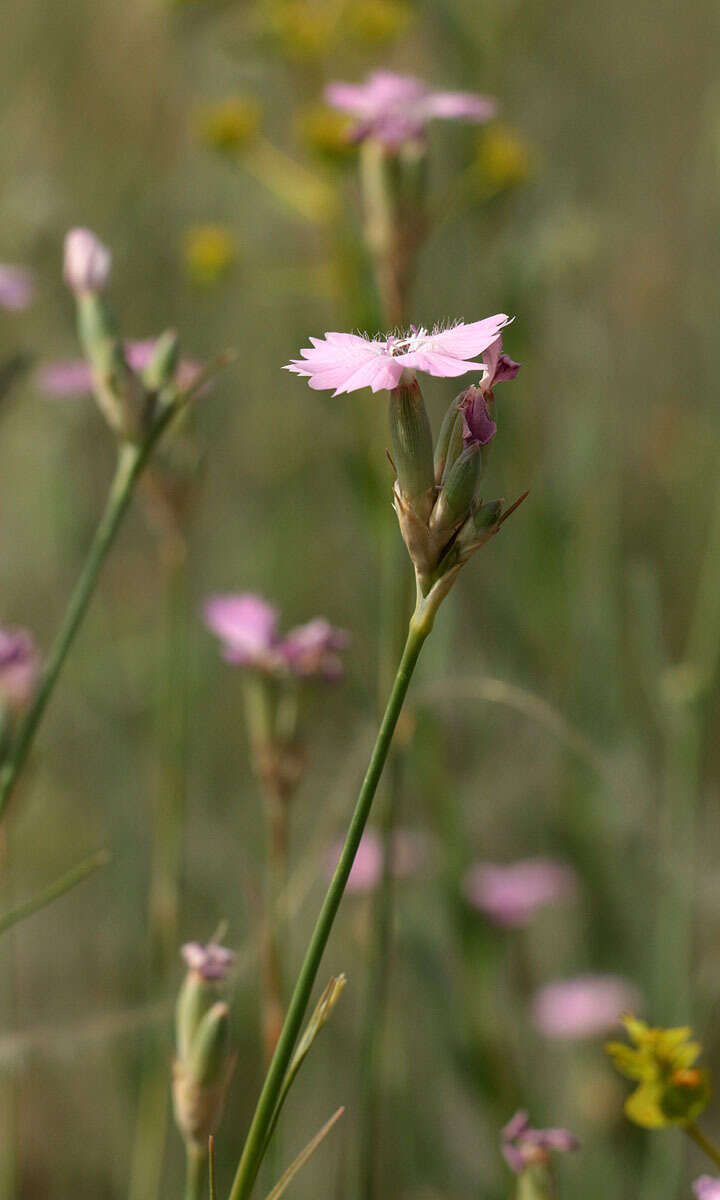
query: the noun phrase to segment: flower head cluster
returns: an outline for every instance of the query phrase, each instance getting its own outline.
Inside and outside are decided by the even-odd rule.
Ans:
[[[605,1034],[617,1026],[624,1012],[638,1005],[639,999],[637,988],[619,976],[586,974],[565,980],[559,980],[546,985],[537,992],[533,1000],[532,1011],[533,1021],[537,1029],[546,1037],[567,1040],[590,1038]]]
[[[625,1113],[630,1120],[644,1128],[661,1128],[671,1125],[687,1125],[693,1123],[706,1108],[709,1098],[709,1081],[707,1072],[695,1065],[701,1051],[700,1044],[692,1040],[689,1026],[670,1029],[654,1028],[632,1016],[626,1016],[623,1021],[632,1045],[624,1043],[609,1043],[607,1050],[619,1072],[639,1084],[625,1102]]]
[[[374,71],[362,83],[332,82],[325,90],[326,101],[333,107],[356,118],[352,136],[357,142],[372,137],[391,150],[397,150],[405,144],[422,140],[429,120],[437,118],[485,123],[496,115],[497,105],[493,98],[475,93],[452,91],[432,91],[417,77],[386,71]]]
[[[11,711],[19,711],[27,705],[38,680],[41,668],[41,661],[33,637],[26,629],[0,628],[0,710],[6,708]]]
[[[348,644],[348,633],[330,625],[323,617],[294,628],[281,639],[277,629],[279,617],[277,610],[260,597],[250,593],[212,596],[205,604],[204,616],[207,626],[221,639],[223,655],[228,662],[268,674],[304,677],[319,676],[329,680],[338,679],[343,669],[339,654]]]
[[[464,881],[464,891],[470,903],[497,924],[505,927],[524,926],[544,907],[572,899],[576,895],[577,883],[574,871],[567,864],[543,858],[533,858],[506,865],[479,863],[471,868]]]
[[[24,267],[14,265],[0,264],[0,307],[10,311],[20,311],[28,307],[32,300],[34,292],[33,278],[29,270]]]
[[[550,1152],[570,1152],[579,1149],[579,1143],[575,1136],[566,1129],[558,1128],[539,1130],[531,1128],[527,1112],[520,1110],[503,1129],[501,1147],[504,1158],[512,1170],[517,1174],[521,1174],[530,1167],[540,1164],[546,1164],[549,1160]]]
[[[207,982],[217,982],[225,980],[233,964],[235,956],[232,951],[211,941],[204,945],[198,942],[185,943],[181,949],[182,956],[189,970],[196,973]]]
[[[42,367],[38,374],[38,381],[42,389],[51,396],[60,397],[88,393],[93,390],[93,376],[90,364],[84,358],[51,362]],[[133,371],[140,373],[147,369],[153,361],[158,344],[158,339],[127,340],[124,344],[125,360]],[[196,360],[183,358],[179,361],[175,374],[175,383],[182,390],[190,387],[200,374],[201,366]]]
[[[327,332],[323,339],[311,338],[312,346],[301,350],[301,359],[292,360],[285,369],[308,379],[309,386],[315,390],[333,390],[334,396],[370,387],[373,392],[396,389],[403,376],[403,372],[422,372],[439,377],[454,377],[483,369],[474,360],[496,342],[502,329],[511,319],[503,313],[485,319],[469,324],[460,322],[445,330],[437,327],[430,331],[412,326],[406,335],[389,335],[372,339],[351,333]]]
[[[476,493],[484,458],[480,451],[497,430],[488,407],[492,402],[494,383],[516,376],[519,366],[502,353],[501,331],[510,321],[504,313],[483,320],[430,331],[412,326],[407,334],[371,339],[354,334],[331,332],[301,350],[301,357],[290,362],[285,368],[307,379],[314,390],[332,390],[336,395],[369,387],[374,392],[384,389],[390,391],[390,432],[393,464],[397,473],[394,491],[394,503],[402,535],[414,566],[420,595],[425,599],[433,592],[433,609],[440,603],[464,562],[493,536],[520,501],[505,511],[502,499],[483,503]],[[416,377],[416,371],[439,377],[457,377],[472,371],[481,372],[479,385],[467,389],[452,402],[445,416],[435,448],[426,408]],[[483,364],[472,360],[483,354]]]

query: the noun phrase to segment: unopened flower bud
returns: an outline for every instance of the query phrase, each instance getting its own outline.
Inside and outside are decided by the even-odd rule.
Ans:
[[[391,391],[389,416],[391,445],[399,489],[403,498],[420,518],[427,521],[432,506],[434,479],[432,436],[430,425],[422,394],[416,379],[402,377],[398,386]]]
[[[454,462],[462,448],[462,418],[459,411],[456,397],[451,403],[444,416],[435,446],[434,461],[435,481],[438,485],[442,483],[444,474]]]
[[[69,231],[65,238],[63,275],[67,285],[76,294],[102,291],[108,281],[112,259],[111,253],[90,229],[76,228]]]
[[[157,392],[172,382],[179,365],[179,338],[176,330],[168,330],[160,336],[155,344],[151,359],[142,375],[146,387],[153,392]]]
[[[432,513],[430,524],[431,533],[437,535],[446,530],[449,535],[469,514],[479,478],[481,460],[479,446],[468,446],[461,454],[448,473]]]
[[[193,1040],[201,1021],[217,997],[217,990],[197,972],[190,970],[187,975],[180,990],[176,1006],[176,1032],[178,1055],[181,1060],[187,1060]]]
[[[188,1071],[194,1082],[203,1086],[216,1082],[223,1077],[227,1066],[229,1034],[229,1009],[226,1003],[218,1001],[207,1011],[196,1029],[186,1063]]]

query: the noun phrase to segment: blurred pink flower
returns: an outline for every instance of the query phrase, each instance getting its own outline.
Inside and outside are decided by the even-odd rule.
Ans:
[[[521,1109],[510,1121],[501,1132],[501,1146],[502,1152],[509,1166],[516,1174],[520,1174],[530,1166],[548,1161],[550,1151],[569,1152],[579,1150],[579,1143],[576,1137],[566,1129],[556,1128],[537,1130],[530,1126],[528,1114]]]
[[[514,379],[520,369],[520,364],[515,362],[502,352],[502,338],[498,337],[483,353],[483,363],[487,371],[479,385],[471,385],[457,404],[463,416],[463,442],[465,446],[476,444],[486,445],[496,433],[497,426],[491,416],[488,405],[494,400],[493,387],[497,383]]]
[[[336,629],[324,618],[316,618],[306,624],[292,629],[280,643],[278,649],[292,673],[301,676],[321,675],[328,679],[337,679],[343,675],[343,664],[337,653],[347,647],[350,637],[344,630]]]
[[[490,97],[474,93],[449,91],[432,91],[418,78],[387,71],[374,71],[361,83],[332,82],[325,89],[325,99],[333,108],[357,118],[351,134],[352,140],[360,141],[372,136],[390,149],[397,149],[405,143],[422,139],[429,119],[437,118],[485,123],[497,114],[497,102]]]
[[[91,230],[84,228],[74,228],[66,234],[64,245],[64,255],[63,276],[66,284],[75,293],[97,292],[104,288],[109,278],[112,261],[111,253]]]
[[[344,631],[334,627],[322,617],[291,630],[283,639],[277,633],[278,611],[257,595],[246,593],[212,596],[204,606],[205,624],[222,640],[223,656],[228,662],[272,673],[294,675],[300,678],[318,676],[334,681],[342,675],[343,668],[338,652],[347,646],[350,636]]]
[[[83,359],[53,361],[40,368],[38,375],[39,386],[49,394],[58,397],[92,391],[92,372],[89,364]],[[157,343],[156,339],[128,340],[124,346],[127,362],[134,371],[141,372],[147,368],[152,360]],[[182,389],[190,387],[199,374],[201,367],[200,363],[191,359],[181,359],[175,377],[176,385]]]
[[[249,593],[213,596],[204,605],[204,620],[209,629],[221,639],[224,659],[236,665],[250,666],[262,669],[273,669],[281,664],[277,651],[277,631],[278,611],[259,596]]]
[[[14,628],[0,628],[0,709],[6,707],[12,711],[17,711],[25,707],[30,700],[40,674],[41,662],[33,637],[27,630]]]
[[[707,1175],[703,1175],[693,1182],[693,1191],[698,1200],[720,1200],[720,1178],[714,1178]]]
[[[26,309],[33,299],[34,291],[33,277],[30,271],[23,267],[19,266],[0,264],[0,307],[14,311]]]
[[[221,981],[226,978],[233,964],[235,956],[233,952],[213,942],[203,945],[198,942],[190,942],[183,945],[181,949],[182,956],[189,970],[194,971],[207,981]]]
[[[364,833],[348,879],[347,891],[359,894],[373,891],[379,885],[383,872],[383,855],[382,840],[376,831],[370,829]],[[394,835],[392,845],[392,873],[395,878],[406,878],[418,873],[428,858],[428,845],[426,836],[422,832],[406,829],[397,829]],[[330,877],[337,866],[344,842],[340,840],[330,848],[327,859],[327,873]]]
[[[421,371],[437,377],[455,377],[481,368],[477,362],[470,361],[489,347],[510,319],[506,314],[499,314],[470,324],[461,322],[447,329],[434,328],[431,332],[411,326],[408,336],[370,339],[359,335],[335,332],[327,332],[323,339],[310,338],[312,346],[301,350],[301,358],[290,363],[284,368],[308,379],[310,387],[316,390],[334,389],[334,395],[351,392],[369,386],[373,392],[383,389],[391,390],[398,385],[404,371]]]
[[[583,1039],[605,1034],[617,1025],[622,1014],[640,1007],[639,991],[627,980],[613,975],[583,975],[575,978],[553,982],[541,988],[535,995],[532,1005],[533,1022],[538,1030],[547,1037],[562,1039]]]
[[[572,899],[578,890],[576,876],[570,865],[545,858],[532,858],[505,865],[479,862],[469,870],[464,881],[464,891],[469,902],[496,923],[506,927],[526,925],[541,908]]]

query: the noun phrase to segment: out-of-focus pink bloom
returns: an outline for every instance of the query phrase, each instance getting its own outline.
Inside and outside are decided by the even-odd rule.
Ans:
[[[277,634],[278,611],[260,597],[250,593],[212,596],[204,606],[205,625],[221,639],[224,659],[236,665],[250,666],[265,670],[278,668],[282,661],[277,650],[278,641]]]
[[[496,115],[497,103],[493,98],[475,93],[449,91],[432,91],[418,78],[387,71],[374,71],[361,83],[333,82],[325,88],[325,98],[332,107],[357,119],[350,134],[351,140],[360,141],[372,136],[390,149],[397,149],[406,143],[423,139],[428,121],[434,118],[485,123]]]
[[[30,271],[21,266],[0,264],[0,307],[14,311],[19,311],[28,307],[32,300],[34,293],[33,277]]]
[[[518,1174],[535,1164],[548,1162],[550,1151],[569,1152],[579,1149],[579,1143],[576,1137],[566,1129],[556,1128],[537,1130],[530,1126],[528,1114],[521,1109],[502,1130],[501,1139],[502,1153],[511,1169]]]
[[[575,978],[553,982],[540,989],[533,998],[532,1015],[536,1028],[547,1037],[562,1039],[583,1039],[605,1034],[617,1025],[622,1014],[640,1007],[640,999],[637,989],[625,979],[611,975],[584,975]]]
[[[64,260],[63,277],[68,287],[75,293],[97,292],[103,290],[109,278],[112,260],[111,253],[91,230],[84,228],[74,228],[66,234],[64,246]]]
[[[41,661],[32,635],[24,629],[0,628],[0,709],[6,707],[12,711],[18,711],[25,707],[30,700],[41,670]]]
[[[214,596],[207,601],[204,608],[205,623],[222,641],[224,658],[231,663],[277,674],[293,675],[299,678],[320,677],[334,681],[342,675],[342,663],[337,653],[348,645],[349,636],[345,631],[335,628],[322,617],[291,630],[283,639],[277,633],[278,611],[257,595],[246,593]]]
[[[693,1182],[693,1191],[698,1200],[720,1200],[720,1178],[714,1178],[707,1175],[703,1175]]]
[[[189,970],[194,971],[207,981],[221,981],[226,978],[233,964],[235,956],[233,952],[213,942],[204,945],[198,942],[190,942],[183,945],[181,949],[182,956]]]
[[[577,879],[571,867],[564,863],[542,858],[533,858],[505,865],[479,862],[469,870],[464,881],[464,890],[469,902],[496,923],[506,927],[526,925],[542,907],[569,900],[576,894]]]
[[[357,894],[372,892],[378,885],[382,877],[384,857],[381,837],[374,830],[370,829],[363,834],[350,874],[346,890]],[[428,840],[422,832],[406,829],[396,829],[392,842],[392,873],[395,878],[407,878],[418,873],[428,858]],[[331,847],[327,859],[327,875],[332,875],[339,860],[343,845],[342,839]]]
[[[92,372],[89,364],[83,358],[74,360],[61,360],[47,364],[38,371],[38,381],[41,388],[49,394],[58,397],[84,393],[92,391]],[[149,366],[154,354],[157,343],[157,339],[143,339],[125,341],[124,349],[127,362],[134,371],[141,372]],[[176,372],[175,379],[176,385],[182,390],[190,387],[197,377],[201,369],[200,363],[191,359],[181,359]]]
[[[497,338],[500,331],[511,319],[504,314],[497,315],[469,324],[461,322],[447,329],[435,328],[431,331],[413,326],[407,336],[370,339],[359,335],[335,332],[327,332],[323,339],[311,338],[312,347],[301,349],[301,358],[286,365],[285,369],[307,378],[310,387],[316,390],[334,390],[334,395],[351,392],[369,386],[373,392],[397,387],[404,371],[421,371],[437,377],[455,377],[479,369],[479,365],[471,360],[488,348]]]
[[[465,446],[476,444],[486,445],[496,433],[497,427],[490,413],[489,405],[494,401],[493,387],[497,383],[514,379],[520,368],[520,364],[516,363],[507,355],[502,353],[502,339],[500,336],[483,354],[483,362],[485,369],[484,377],[478,385],[471,385],[457,404],[463,416],[463,442]]]
[[[306,624],[292,629],[280,643],[278,648],[292,673],[301,676],[320,675],[329,680],[339,679],[343,673],[343,664],[338,653],[347,647],[350,637],[346,631],[334,627],[324,618],[316,618]]]

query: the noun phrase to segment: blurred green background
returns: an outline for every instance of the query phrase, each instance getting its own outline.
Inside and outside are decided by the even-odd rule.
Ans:
[[[135,504],[49,712],[6,831],[3,905],[30,894],[101,845],[113,862],[81,888],[6,936],[0,948],[4,1014],[0,1033],[3,1199],[130,1195],[141,1070],[153,1030],[168,1026],[181,963],[149,985],[148,905],[153,821],[170,789],[187,794],[178,939],[206,938],[224,916],[230,945],[248,948],[232,999],[238,1062],[218,1143],[220,1194],[226,1194],[260,1082],[253,942],[263,836],[244,732],[241,687],[198,618],[207,592],[254,589],[281,606],[285,627],[321,613],[353,634],[345,683],[310,695],[303,714],[308,771],[292,815],[298,888],[292,943],[297,960],[321,896],[325,847],[343,830],[373,731],[382,542],[391,526],[361,477],[364,448],[372,447],[381,480],[386,416],[383,397],[319,395],[280,369],[312,333],[378,325],[377,306],[360,238],[354,157],[320,155],[307,114],[328,79],[356,79],[378,64],[416,73],[437,86],[484,91],[499,97],[502,123],[493,134],[438,122],[430,131],[429,166],[434,225],[421,252],[410,305],[417,324],[514,312],[505,348],[524,365],[516,383],[499,393],[501,429],[492,455],[488,495],[532,494],[505,531],[465,572],[440,616],[410,701],[413,729],[401,821],[436,838],[430,874],[399,886],[378,1155],[382,1197],[500,1200],[512,1186],[497,1149],[499,1127],[524,1103],[537,1124],[566,1124],[583,1139],[584,1151],[559,1165],[565,1195],[658,1200],[687,1196],[700,1163],[680,1164],[680,1133],[644,1135],[623,1123],[623,1091],[597,1041],[546,1043],[529,1026],[528,997],[544,981],[589,970],[621,973],[639,986],[653,1022],[692,1021],[717,1062],[720,915],[716,664],[720,634],[716,289],[720,187],[720,21],[716,4],[538,3],[479,0],[175,3],[150,0],[7,3],[0,47],[0,261],[28,263],[37,274],[37,300],[25,314],[0,314],[0,356],[26,349],[36,363],[77,354],[71,299],[60,281],[61,240],[69,225],[90,225],[115,251],[112,297],[128,337],[178,328],[186,351],[202,358],[235,346],[239,361],[197,406],[193,432],[198,458],[184,525],[185,568],[169,565],[166,538]],[[0,406],[0,620],[30,627],[47,649],[94,527],[112,468],[113,442],[91,400],[45,397],[32,369]],[[349,987],[286,1109],[281,1144],[288,1159],[340,1103],[348,1105],[342,1123],[293,1187],[295,1196],[353,1196],[358,1057],[369,912],[367,897],[347,897],[322,972],[347,971]],[[583,881],[579,902],[511,935],[491,933],[461,903],[460,877],[474,858],[504,861],[536,854],[566,857]],[[245,147],[218,154],[197,135],[199,109],[236,94],[256,99],[262,126]],[[193,279],[187,237],[208,224],[231,234],[234,261],[212,282]],[[182,1145],[169,1129],[159,1195],[179,1195]],[[331,213],[297,208],[298,177],[335,200]],[[454,389],[450,380],[423,385],[436,427]],[[171,753],[187,685],[186,776]],[[520,707],[488,701],[490,678],[522,689]]]

